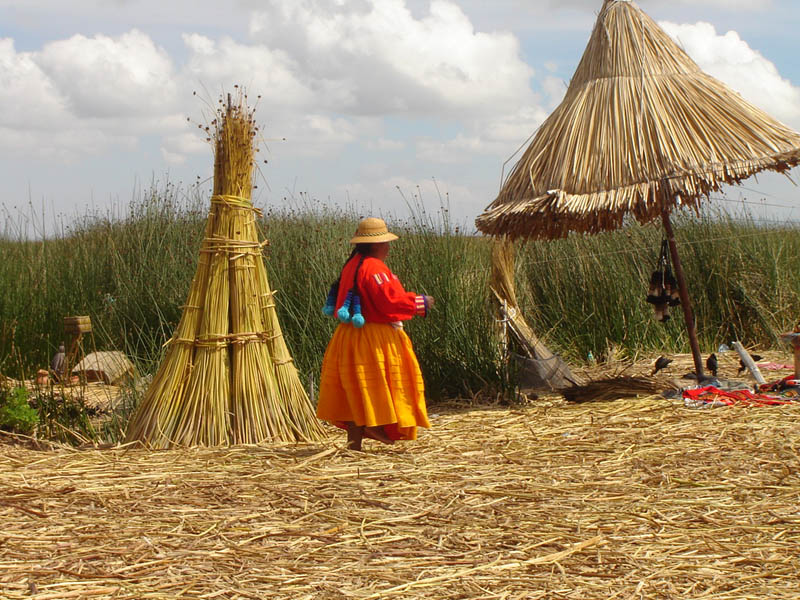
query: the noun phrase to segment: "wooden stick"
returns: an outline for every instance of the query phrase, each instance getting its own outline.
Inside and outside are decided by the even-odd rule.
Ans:
[[[698,382],[702,381],[704,377],[703,364],[696,333],[694,318],[690,303],[687,286],[684,274],[677,249],[677,245],[671,224],[668,210],[664,209],[662,212],[662,219],[669,245],[672,260],[679,288],[680,296],[695,367]]]
[[[732,347],[736,350],[744,364],[759,384],[765,384],[766,381],[759,369],[749,354],[740,342],[733,342]]]

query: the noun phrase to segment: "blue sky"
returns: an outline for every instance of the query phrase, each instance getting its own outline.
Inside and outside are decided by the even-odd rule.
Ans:
[[[423,204],[434,210],[445,195],[455,219],[469,225],[497,193],[503,164],[558,103],[589,37],[601,0],[233,0],[229,2],[130,0],[0,0],[0,182],[0,219],[27,213],[29,200],[48,222],[85,214],[87,210],[122,212],[136,190],[154,179],[185,184],[209,179],[212,168],[212,150],[186,121],[204,122],[209,111],[193,91],[212,101],[235,83],[247,86],[250,96],[263,95],[256,114],[264,129],[266,164],[256,203],[281,206],[288,196],[306,194],[323,202],[354,204],[364,212],[405,215],[404,198],[421,192]],[[787,124],[800,129],[800,66],[797,57],[800,3],[783,0],[643,0],[638,4],[674,36],[702,67]],[[779,176],[767,175],[729,192],[730,197],[790,206],[800,198],[796,188]],[[800,219],[794,209],[771,206],[756,212]]]

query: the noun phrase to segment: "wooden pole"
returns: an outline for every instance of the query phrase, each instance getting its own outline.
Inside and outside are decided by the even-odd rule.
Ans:
[[[688,291],[684,274],[677,249],[677,245],[671,224],[668,210],[664,209],[662,212],[662,220],[669,244],[670,252],[679,288],[680,297],[684,315],[695,367],[695,372],[697,376],[697,381],[700,382],[705,378],[703,367],[702,359],[697,338],[693,313],[690,304]]]
[[[762,385],[767,383],[757,366],[750,355],[740,342],[736,341],[731,344],[738,354],[739,354],[742,364],[745,365],[758,384]]]

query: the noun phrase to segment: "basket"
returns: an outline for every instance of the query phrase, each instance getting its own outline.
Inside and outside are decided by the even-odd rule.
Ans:
[[[92,331],[92,326],[90,316],[71,316],[64,318],[64,330],[66,334],[75,334],[88,333]]]

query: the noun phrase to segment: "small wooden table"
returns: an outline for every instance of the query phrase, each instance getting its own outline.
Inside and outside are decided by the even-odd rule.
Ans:
[[[70,316],[64,318],[64,333],[71,337],[64,365],[64,376],[68,382],[72,369],[85,355],[83,348],[83,337],[84,333],[92,333],[93,329],[90,316]]]
[[[794,363],[794,378],[797,379],[800,377],[800,332],[789,332],[781,335],[781,339],[785,341],[791,345],[793,349]]]

